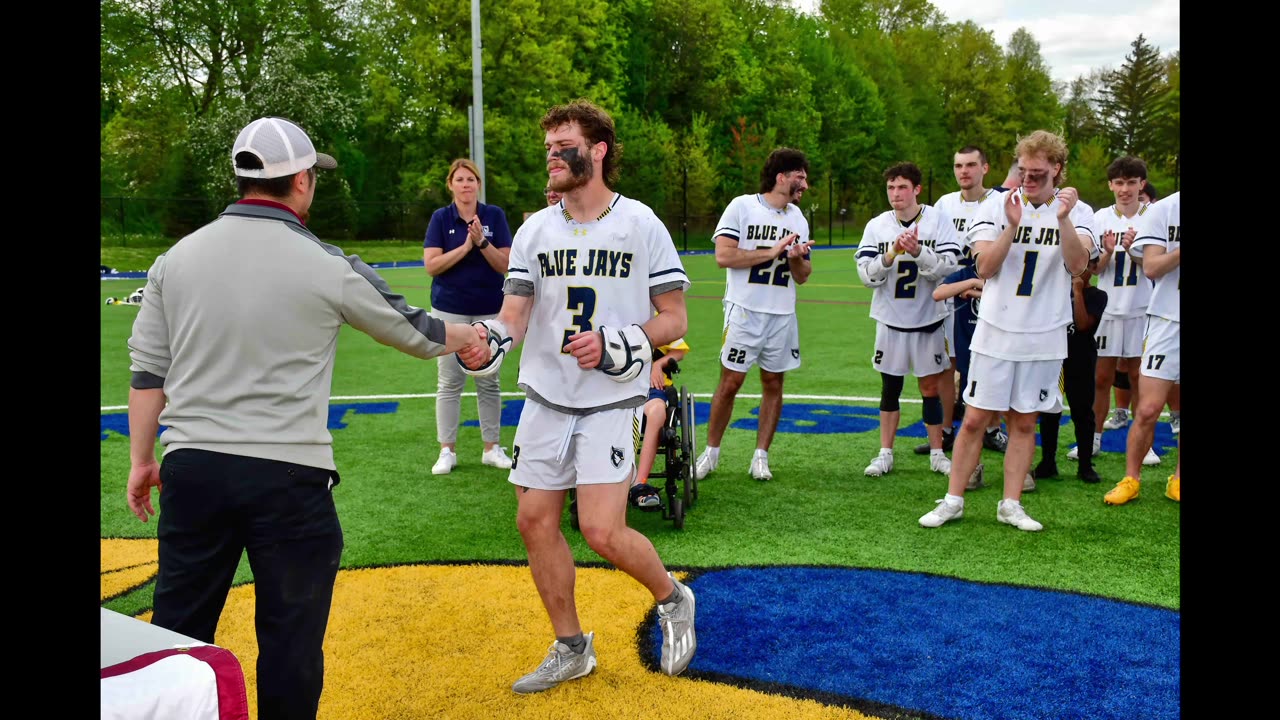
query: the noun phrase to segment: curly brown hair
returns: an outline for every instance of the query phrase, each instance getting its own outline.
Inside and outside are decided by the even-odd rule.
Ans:
[[[584,98],[580,98],[570,103],[551,107],[541,119],[540,124],[544,132],[572,123],[576,123],[590,144],[605,143],[607,148],[603,163],[602,173],[606,185],[612,188],[618,180],[622,149],[621,143],[617,141],[613,119],[603,108]]]

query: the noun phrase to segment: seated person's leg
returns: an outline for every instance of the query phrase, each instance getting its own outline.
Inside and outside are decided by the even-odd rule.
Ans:
[[[657,490],[647,483],[655,462],[661,434],[667,416],[666,393],[660,390],[652,390],[650,396],[644,407],[644,429],[642,445],[638,458],[637,473],[635,481],[629,493],[630,502],[637,507],[659,507],[662,501]]]

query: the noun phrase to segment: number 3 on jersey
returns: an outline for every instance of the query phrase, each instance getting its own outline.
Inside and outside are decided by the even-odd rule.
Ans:
[[[567,309],[574,313],[572,319],[575,327],[564,330],[563,340],[561,344],[561,353],[567,353],[564,349],[569,343],[571,336],[582,332],[590,332],[593,328],[592,320],[597,300],[596,291],[590,287],[579,286],[567,288]]]

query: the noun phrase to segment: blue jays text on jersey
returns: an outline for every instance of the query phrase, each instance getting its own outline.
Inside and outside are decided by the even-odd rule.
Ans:
[[[592,248],[587,249],[584,263],[578,264],[579,248],[566,248],[537,253],[542,277],[573,276],[628,278],[631,273],[633,258],[632,252]]]

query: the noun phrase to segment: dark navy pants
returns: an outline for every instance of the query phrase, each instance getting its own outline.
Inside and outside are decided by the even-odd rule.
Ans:
[[[263,720],[315,718],[322,689],[324,667],[323,642],[344,541],[329,483],[338,484],[337,472],[283,462],[186,448],[168,453],[161,462],[158,522],[159,560],[152,623],[214,645],[215,631],[242,554],[247,553],[256,595],[255,619],[258,645],[257,680],[258,717]]]

